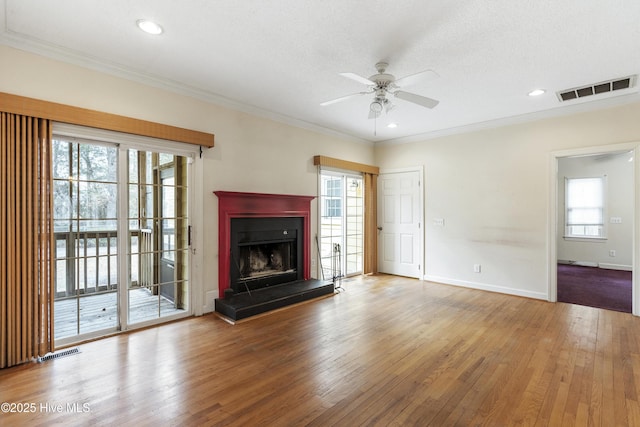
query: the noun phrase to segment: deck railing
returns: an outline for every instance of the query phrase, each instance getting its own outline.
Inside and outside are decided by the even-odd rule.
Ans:
[[[116,291],[118,281],[117,254],[117,230],[101,230],[99,231],[62,232],[54,232],[56,247],[56,300],[81,294],[92,294]],[[148,286],[153,283],[153,234],[151,229],[130,230],[130,242],[129,246],[131,250],[130,266],[132,285]]]

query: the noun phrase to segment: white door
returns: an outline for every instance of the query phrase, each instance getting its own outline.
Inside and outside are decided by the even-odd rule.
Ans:
[[[417,170],[380,174],[378,180],[378,189],[379,271],[385,273],[410,277],[421,278],[422,249],[421,224],[422,201],[421,194],[421,172]]]

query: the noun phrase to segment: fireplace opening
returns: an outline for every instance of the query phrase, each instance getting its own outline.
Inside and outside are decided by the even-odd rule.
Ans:
[[[289,242],[260,244],[256,245],[240,246],[240,255],[239,266],[241,278],[248,280],[269,276],[295,272],[295,243],[290,241]]]
[[[235,294],[303,279],[303,217],[251,217],[249,218],[231,218],[231,254],[230,287]]]

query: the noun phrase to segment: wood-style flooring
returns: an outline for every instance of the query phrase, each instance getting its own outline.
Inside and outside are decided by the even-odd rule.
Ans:
[[[80,345],[76,355],[0,370],[0,402],[34,405],[34,413],[0,413],[1,425],[182,426],[345,426],[368,425],[393,426],[508,426],[517,425],[640,426],[640,318],[624,313],[561,303],[554,303],[431,283],[386,275],[343,281],[345,291],[330,297],[295,306],[232,325],[210,314]]]

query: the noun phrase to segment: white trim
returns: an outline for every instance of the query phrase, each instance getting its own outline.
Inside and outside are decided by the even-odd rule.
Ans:
[[[379,173],[380,175],[385,174],[399,173],[410,172],[419,172],[422,180],[424,176],[424,166],[422,165],[416,165],[418,166],[413,166],[398,168],[392,168],[380,169]]]
[[[438,276],[424,275],[423,280],[438,283],[485,291],[505,294],[542,300],[547,300],[547,295],[543,292],[526,291],[521,289],[507,287],[496,285],[490,285],[482,283],[454,279]]]
[[[312,260],[311,258],[312,276],[316,279],[323,279],[323,270],[321,267],[321,255],[319,245],[319,241],[321,229],[322,201],[321,203],[322,185],[322,166],[317,164],[316,171],[316,196],[313,201],[316,201],[316,217],[314,242],[311,243],[312,251],[311,249]],[[313,275],[315,271],[315,276]]]
[[[549,158],[549,200],[547,216],[548,233],[547,248],[548,259],[547,264],[548,286],[548,301],[557,302],[557,268],[555,268],[557,261],[557,234],[558,202],[557,198],[558,190],[558,162],[560,158],[633,151],[634,155],[634,164],[633,193],[635,199],[633,221],[632,266],[632,314],[640,317],[640,284],[637,270],[640,265],[640,252],[636,248],[640,240],[640,222],[638,218],[640,211],[640,185],[637,181],[640,177],[640,166],[638,161],[640,153],[640,141],[589,147],[585,147],[551,152]]]
[[[570,264],[585,267],[592,267],[596,268],[598,267],[598,263],[597,262],[587,261],[575,261]]]
[[[599,263],[598,266],[599,268],[604,269],[616,270],[625,271],[633,271],[633,269],[631,265],[610,264],[611,263]]]
[[[110,143],[127,148],[131,148],[148,151],[157,151],[160,146],[165,153],[187,157],[195,157],[198,150],[197,146],[190,144],[183,143],[162,139],[142,136],[81,126],[58,122],[54,122],[53,127],[53,134],[65,137],[74,142],[81,140],[93,143]]]
[[[118,157],[117,172],[117,240],[117,277],[118,283],[117,292],[118,304],[117,302],[118,319],[118,323],[120,330],[125,331],[130,329],[129,320],[129,293],[130,275],[129,256],[127,256],[131,249],[129,247],[130,242],[129,233],[129,207],[127,202],[129,194],[128,182],[129,180],[129,170],[122,165],[127,165],[128,155],[128,151],[117,148]]]
[[[190,250],[191,254],[190,261],[190,311],[196,316],[200,316],[207,312],[203,272],[204,222],[204,160],[196,155],[189,166],[191,169],[189,187],[193,189],[188,192],[190,198],[188,199],[189,209],[189,222],[191,226],[191,245]]]
[[[640,267],[640,252],[637,247],[640,242],[640,222],[639,218],[640,212],[640,185],[638,182],[640,179],[640,145],[636,145],[633,151],[634,161],[634,171],[633,175],[634,185],[634,195],[635,201],[634,206],[633,229],[632,260],[632,313],[637,316],[640,316],[640,277],[637,269]]]
[[[570,236],[564,235],[563,238],[566,241],[584,242],[595,243],[605,243],[609,240],[605,237],[588,237],[586,236],[582,237],[574,236]]]

